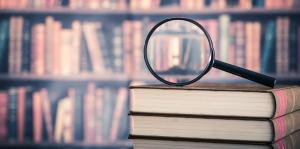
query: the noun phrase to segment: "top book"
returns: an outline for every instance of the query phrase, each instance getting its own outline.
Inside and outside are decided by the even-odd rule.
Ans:
[[[189,115],[212,116],[245,117],[254,118],[275,118],[292,112],[300,109],[300,87],[296,86],[281,86],[271,89],[263,86],[247,85],[219,84],[209,84],[201,85],[197,84],[195,85],[180,87],[176,87],[164,85],[157,85],[131,86],[130,88],[132,100],[131,103],[131,113],[147,113],[173,115]]]

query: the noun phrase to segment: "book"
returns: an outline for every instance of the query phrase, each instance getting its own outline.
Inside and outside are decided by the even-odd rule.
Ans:
[[[33,142],[36,143],[41,143],[43,138],[43,133],[42,128],[43,130],[42,113],[42,99],[43,101],[40,91],[37,91],[33,93],[33,97],[32,102],[33,106]]]
[[[26,121],[25,114],[26,91],[25,87],[21,87],[17,89],[17,131],[17,139],[19,143],[24,143],[25,131],[25,119]]]
[[[83,102],[84,104],[83,96],[83,92],[79,89],[76,88],[75,90],[74,113],[75,114],[74,119],[74,141],[84,140],[83,139],[83,122],[84,124],[83,115]]]
[[[16,55],[16,32],[17,22],[17,18],[15,16],[11,16],[13,17],[10,17],[9,22],[9,48],[8,63],[9,67],[8,65],[8,71],[9,73],[13,73],[16,72],[16,67],[15,69],[16,63],[15,65],[16,61],[15,63]]]
[[[298,60],[297,53],[297,26],[296,22],[291,22],[289,32],[290,32],[289,41],[289,45],[290,45],[288,58],[289,60],[289,65],[288,63],[289,68],[288,72],[296,74],[298,69],[297,66],[297,58]]]
[[[121,124],[122,117],[124,117],[126,116],[121,114],[124,113],[126,113],[125,109],[127,97],[127,90],[125,88],[121,88],[120,90],[119,88],[118,95],[116,101],[115,110],[113,116],[112,124],[111,128],[110,141],[116,141],[118,139],[119,135],[118,133],[120,132]]]
[[[32,39],[31,43],[32,47],[31,58],[31,69],[32,73],[37,75],[41,75],[45,74],[45,60],[44,62],[45,56],[45,25],[41,23],[37,23],[39,24],[35,24],[32,28]]]
[[[104,108],[103,102],[104,92],[102,88],[97,88],[95,92],[95,123],[95,143],[101,144],[100,143],[104,141],[103,136],[103,106]]]
[[[7,124],[8,134],[7,138],[8,142],[13,143],[17,142],[17,88],[10,88],[8,91],[8,97],[9,95],[8,104],[8,117]]]
[[[51,74],[53,69],[54,57],[53,53],[52,51],[55,44],[54,43],[54,38],[58,38],[59,37],[54,37],[54,31],[53,33],[54,27],[54,18],[50,16],[47,16],[45,19],[45,47],[44,52],[45,50],[45,73],[47,74]]]
[[[4,19],[2,21],[1,19],[0,26],[0,62],[1,60],[0,67],[0,71],[1,73],[5,73],[8,72],[8,44],[9,34],[8,30],[9,24],[8,20]]]
[[[34,131],[33,124],[33,91],[32,87],[28,86],[29,87],[24,87],[26,88],[25,97],[25,128],[24,141],[25,143],[32,142],[33,140],[33,129]]]
[[[212,149],[220,148],[225,149],[231,149],[235,148],[252,149],[256,148],[263,149],[279,149],[283,148],[290,149],[295,149],[300,147],[300,131],[297,131],[290,135],[272,144],[256,144],[242,143],[223,141],[225,142],[211,141],[191,141],[175,139],[165,139],[161,140],[153,138],[138,138],[140,137],[130,139],[133,144],[134,148],[138,149],[155,148],[166,149],[170,148],[175,149],[187,148],[192,149],[197,149],[201,148]]]
[[[251,142],[271,143],[277,141],[294,132],[300,129],[300,124],[297,120],[300,116],[300,111],[295,111],[295,112],[273,119],[262,120],[260,119],[245,119],[241,118],[239,119],[231,117],[208,117],[194,116],[188,115],[182,116],[174,114],[165,114],[163,115],[147,113],[143,114],[139,114],[132,112],[130,118],[132,126],[130,136],[141,136],[157,138],[176,138],[181,139],[202,140],[200,139],[209,140],[240,141]]]
[[[300,99],[298,95],[300,92],[300,88],[297,86],[281,87],[276,87],[272,89],[266,87],[254,85],[238,85],[216,84],[203,84],[205,85],[196,84],[191,86],[177,87],[162,85],[152,85],[131,86],[130,89],[132,99],[131,106],[131,112],[140,113],[159,113],[166,114],[173,113],[171,114],[194,115],[217,116],[225,116],[229,117],[233,116],[240,117],[271,118],[275,118],[295,111],[300,108]]]
[[[271,20],[272,21],[268,21],[265,27],[264,32],[262,51],[262,57],[261,64],[262,72],[267,73],[274,73],[276,69],[276,68],[274,65],[276,64],[275,59],[276,61],[275,55],[276,51],[275,42],[276,26],[275,21]]]
[[[87,90],[85,95],[84,96],[84,141],[88,143],[91,143],[95,141],[95,92],[96,88],[95,84],[91,83],[89,83],[87,87]]]
[[[96,33],[99,28],[101,28],[101,24],[100,23],[86,22],[84,23],[83,24],[83,32],[87,42],[87,45],[90,57],[91,57],[92,67],[94,72],[99,74],[104,73],[105,69],[104,61],[103,60],[104,58],[101,52],[101,43],[97,42],[97,38]]]
[[[46,88],[42,88],[40,92],[42,100],[41,106],[42,108],[42,116],[44,123],[46,127],[46,131],[47,137],[46,137],[48,142],[52,142],[53,140],[53,125],[52,121],[51,110],[49,98],[48,91]]]
[[[24,73],[28,73],[32,72],[30,71],[31,59],[30,60],[31,54],[31,43],[30,45],[31,39],[31,25],[29,20],[24,19],[23,31],[22,44],[22,53],[21,72]]]
[[[7,92],[3,91],[0,91],[0,108],[1,106],[0,111],[0,141],[2,142],[6,141],[8,134],[7,125],[8,127],[7,123],[8,124],[7,122],[8,118],[8,106],[9,102],[8,100],[8,96]]]

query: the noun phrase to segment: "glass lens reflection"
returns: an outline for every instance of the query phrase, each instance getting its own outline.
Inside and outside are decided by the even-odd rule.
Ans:
[[[147,55],[149,63],[153,70],[163,79],[170,82],[175,83],[184,83],[190,81],[194,79],[202,73],[210,62],[211,56],[210,48],[208,40],[201,28],[190,22],[182,20],[173,20],[162,24],[155,30],[149,40],[147,48]]]

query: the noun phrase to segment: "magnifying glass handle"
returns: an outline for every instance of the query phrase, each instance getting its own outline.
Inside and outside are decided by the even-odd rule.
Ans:
[[[252,71],[246,69],[233,65],[217,60],[215,60],[213,66],[214,67],[216,68],[227,72],[233,74],[247,79],[273,88],[275,86],[276,80],[275,78],[262,74]]]

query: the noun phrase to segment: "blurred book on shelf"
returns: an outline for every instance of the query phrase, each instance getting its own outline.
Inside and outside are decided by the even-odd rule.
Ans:
[[[74,143],[79,142],[93,144],[99,144],[107,142],[113,142],[121,139],[125,137],[127,132],[126,120],[127,100],[128,97],[126,88],[120,88],[116,89],[112,88],[99,88],[93,83],[89,83],[86,89],[82,88],[71,87],[60,91],[58,89],[42,88],[41,89],[30,86],[24,86],[12,87],[6,90],[2,90],[0,93],[1,100],[1,117],[0,134],[1,142],[20,143],[18,144],[29,143],[43,143],[47,142],[62,143]]]
[[[81,9],[102,10],[100,9],[117,10],[123,10],[127,9],[136,10],[148,10],[150,11],[154,9],[172,9],[174,8],[179,9],[183,9],[195,11],[200,11],[206,9],[211,9],[215,10],[224,9],[234,8],[241,9],[263,8],[268,9],[283,9],[296,8],[300,6],[299,1],[295,0],[233,0],[128,0],[130,1],[122,0],[90,0],[87,2],[84,0],[8,0],[0,0],[0,8],[7,9],[14,8],[12,9],[37,8],[39,9],[44,8],[60,8]]]
[[[71,28],[64,28],[62,22],[56,20],[50,16],[46,17],[45,23],[32,23],[20,16],[13,16],[6,20],[1,20],[1,28],[3,29],[1,41],[2,45],[1,50],[1,58],[3,62],[1,66],[1,73],[9,72],[11,74],[16,74],[29,73],[37,75],[68,75],[84,73],[95,73],[100,74],[116,72],[119,73],[123,73],[124,62],[123,61],[122,44],[123,40],[120,26],[114,26],[112,35],[104,34],[101,22],[97,21],[81,22],[78,20],[71,21]],[[113,42],[107,42],[107,37],[109,36],[113,38]],[[9,33],[5,30],[9,29]]]

